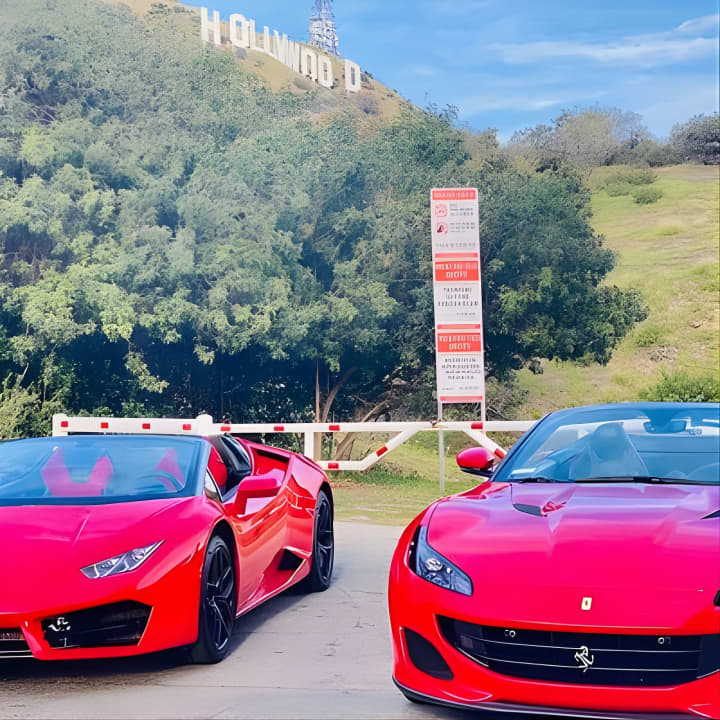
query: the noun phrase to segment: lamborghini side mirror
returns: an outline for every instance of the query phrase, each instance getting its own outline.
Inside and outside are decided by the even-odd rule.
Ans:
[[[494,469],[495,457],[488,449],[481,447],[475,447],[461,451],[457,456],[456,461],[461,470],[468,473],[488,478],[492,476]]]
[[[245,514],[248,499],[271,498],[277,496],[282,488],[282,473],[277,471],[271,471],[266,474],[246,477],[239,485],[235,502],[235,511],[239,514]]]

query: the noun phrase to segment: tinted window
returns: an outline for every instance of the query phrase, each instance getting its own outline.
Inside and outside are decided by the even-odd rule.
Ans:
[[[197,487],[197,460],[203,443],[200,439],[178,438],[159,436],[103,436],[99,435],[19,440],[0,445],[0,503],[9,504],[63,503],[84,504],[151,499],[195,494]]]
[[[496,481],[509,481],[538,477],[567,482],[586,479],[617,478],[640,476],[673,479],[684,482],[720,483],[720,421],[718,407],[699,405],[650,405],[640,408],[636,406],[583,409],[546,418],[498,471]]]

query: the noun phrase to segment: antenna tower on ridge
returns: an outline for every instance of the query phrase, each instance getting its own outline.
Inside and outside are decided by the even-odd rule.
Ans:
[[[331,54],[338,55],[338,38],[335,25],[334,13],[332,7],[332,0],[316,0],[313,9],[313,14],[310,19],[309,36],[309,44],[320,48],[326,52]]]

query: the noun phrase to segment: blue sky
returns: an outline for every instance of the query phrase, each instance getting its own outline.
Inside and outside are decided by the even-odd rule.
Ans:
[[[460,118],[476,130],[495,126],[504,141],[516,130],[553,119],[564,108],[593,105],[614,106],[640,113],[653,133],[663,138],[674,124],[700,112],[709,113],[718,110],[718,1],[710,0],[417,0],[408,3],[387,0],[334,0],[341,53],[416,104],[458,105]],[[194,0],[190,3],[220,11],[224,19],[235,11],[297,39],[305,39],[312,0]]]

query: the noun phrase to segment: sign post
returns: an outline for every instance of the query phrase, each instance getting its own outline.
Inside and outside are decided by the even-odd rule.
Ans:
[[[476,188],[447,188],[431,190],[432,255],[433,260],[438,420],[443,420],[443,404],[481,403],[481,421],[485,422],[485,382],[480,253],[478,192]],[[444,493],[444,437],[439,432],[441,489]]]

